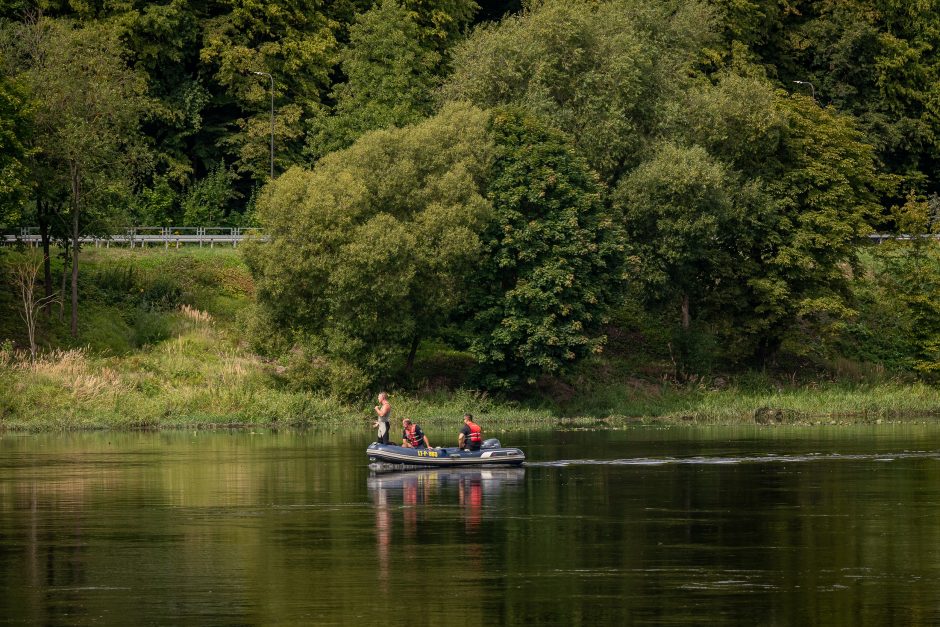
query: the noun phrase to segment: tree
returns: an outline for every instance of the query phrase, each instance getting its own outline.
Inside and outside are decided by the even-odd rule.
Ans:
[[[510,104],[530,109],[573,137],[578,150],[607,182],[613,182],[636,165],[645,146],[659,131],[663,106],[684,88],[706,42],[712,37],[713,14],[704,3],[690,1],[661,3],[650,0],[620,0],[605,2],[569,2],[550,0],[537,3],[519,15],[508,16],[497,24],[483,24],[454,50],[454,71],[442,91],[445,99],[470,101],[484,108]]]
[[[280,0],[274,3],[255,0],[224,0],[216,13],[202,22],[204,46],[199,50],[200,63],[223,90],[214,104],[214,113],[226,116],[220,122],[227,130],[219,139],[234,158],[232,162],[236,170],[258,181],[266,180],[269,172],[270,104],[269,83],[267,77],[253,75],[252,72],[264,71],[275,75],[277,160],[283,168],[301,160],[303,129],[301,120],[310,115],[329,91],[331,70],[337,61],[339,25],[325,13],[320,0]]]
[[[468,105],[451,105],[436,116],[417,125],[368,133],[347,149],[326,155],[311,172],[295,168],[278,178],[259,197],[258,218],[269,240],[244,249],[256,283],[259,304],[266,318],[279,328],[293,330],[292,341],[311,337],[317,351],[335,365],[347,380],[355,376],[360,387],[411,364],[421,338],[432,337],[463,300],[472,268],[478,262],[481,246],[478,234],[490,213],[490,206],[480,191],[492,149],[486,133],[487,114]]]
[[[20,314],[26,325],[31,359],[35,361],[37,351],[36,332],[37,315],[40,309],[58,298],[56,294],[38,297],[36,293],[39,272],[43,265],[43,259],[26,258],[14,264],[11,272],[14,286],[20,297],[21,305]]]
[[[236,175],[222,163],[203,178],[193,183],[188,193],[182,201],[184,224],[188,226],[212,226],[224,223],[227,216],[230,201],[236,197],[233,186]]]
[[[905,334],[905,339],[914,345],[914,368],[922,373],[935,376],[940,373],[940,248],[931,236],[937,234],[938,228],[929,199],[921,198],[910,192],[905,204],[893,208],[892,217],[900,232],[909,236],[907,240],[888,240],[874,249],[873,256],[877,263],[874,281],[884,299],[891,303],[893,315],[901,319],[909,319],[911,323]]]
[[[463,34],[465,29],[470,25],[479,8],[478,3],[474,0],[401,0],[403,6],[411,12],[415,21],[420,27],[419,38],[422,44],[431,44],[442,57],[446,57],[448,51]]]
[[[715,290],[726,289],[719,280],[735,263],[734,240],[741,236],[745,209],[738,197],[750,195],[749,191],[741,194],[742,185],[736,176],[699,146],[683,147],[666,141],[657,147],[650,158],[623,179],[614,196],[615,204],[621,208],[631,250],[638,260],[639,278],[649,302],[669,302],[678,304],[682,329],[689,330],[693,307]]]
[[[940,114],[940,64],[935,53],[940,45],[940,4],[935,0],[902,3],[895,0],[796,0],[783,3],[773,0],[718,0],[728,49],[746,50],[747,57],[767,68],[767,73],[787,89],[796,89],[793,80],[812,82],[819,100],[856,117],[858,126],[875,150],[884,170],[903,178],[903,185],[887,191],[887,206],[904,201],[896,195],[914,187],[926,193],[939,191],[936,174],[940,158],[940,135],[937,131]]]
[[[337,102],[330,115],[325,110],[315,119],[308,141],[308,150],[316,158],[338,149],[345,148],[366,131],[391,127],[399,127],[416,122],[431,113],[441,56],[437,51],[420,40],[421,30],[412,13],[394,0],[383,0],[371,10],[361,15],[350,29],[350,43],[341,53],[341,67],[348,81],[335,87],[332,98]]]
[[[28,163],[29,153],[28,143],[30,124],[22,95],[17,93],[14,87],[6,77],[0,76],[0,231],[19,223],[23,207],[30,191]]]
[[[677,97],[673,102],[665,103],[663,136],[677,144],[700,146],[706,150],[710,158],[748,177],[760,176],[769,160],[775,159],[781,138],[788,124],[787,117],[779,102],[779,94],[760,68],[744,61],[736,61],[732,66],[714,73],[706,79],[697,81]]]
[[[873,151],[851,117],[818,106],[809,96],[791,96],[774,88],[755,66],[739,60],[707,81],[699,81],[665,112],[664,133],[676,138],[664,144],[623,180],[612,199],[623,214],[644,287],[645,302],[688,303],[689,313],[683,315],[683,327],[695,319],[720,327],[727,356],[754,355],[760,362],[771,358],[796,324],[832,326],[852,315],[847,272],[856,262],[856,243],[878,211],[877,195],[886,183],[877,172]]]
[[[533,382],[540,374],[559,374],[581,357],[601,350],[605,339],[601,329],[609,305],[618,298],[621,289],[623,249],[617,223],[604,211],[601,183],[584,158],[577,155],[570,139],[528,112],[507,108],[495,110],[490,128],[495,144],[495,158],[488,177],[487,194],[495,212],[483,233],[482,253],[466,306],[470,315],[471,349],[481,365],[488,387],[513,387],[522,382]]]
[[[885,180],[876,170],[873,147],[867,143],[851,117],[840,114],[831,108],[822,109],[809,97],[779,94],[777,105],[785,117],[786,125],[779,137],[775,154],[765,162],[760,175],[767,195],[774,200],[759,215],[746,219],[739,255],[749,293],[740,299],[739,321],[746,335],[757,340],[757,356],[764,360],[776,351],[789,328],[797,321],[823,323],[853,314],[849,305],[848,270],[857,266],[857,240],[871,231],[870,223],[880,210],[877,200],[878,190],[885,189]]]
[[[67,190],[72,253],[71,302],[71,328],[73,336],[78,333],[78,292],[80,236],[88,224],[103,220],[102,210],[109,209],[117,198],[126,195],[135,170],[147,166],[147,157],[138,144],[140,119],[146,114],[150,102],[146,96],[146,83],[141,75],[127,68],[116,30],[107,26],[93,23],[80,27],[68,21],[39,18],[6,32],[17,38],[18,52],[16,80],[23,85],[32,103],[37,169],[56,178],[42,185]]]

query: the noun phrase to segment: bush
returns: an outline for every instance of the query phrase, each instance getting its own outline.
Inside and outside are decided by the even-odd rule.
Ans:
[[[182,291],[178,277],[169,273],[161,273],[149,278],[142,289],[140,303],[143,308],[153,310],[164,310],[173,309],[182,303]]]
[[[141,347],[156,344],[170,337],[172,332],[171,320],[167,314],[145,309],[138,309],[133,319],[131,341],[135,347]]]
[[[136,299],[140,292],[140,273],[133,265],[106,265],[91,273],[91,281],[101,293],[101,299],[110,304],[115,304],[123,302],[129,299]]]
[[[326,358],[308,348],[296,347],[289,353],[284,375],[290,388],[295,391],[312,391],[325,392],[336,398],[348,401],[362,397],[363,391],[369,388],[372,380],[366,373],[345,361],[335,358]]]
[[[216,225],[226,223],[226,211],[231,201],[237,198],[238,194],[232,185],[237,178],[236,173],[221,163],[212,170],[203,178],[193,184],[182,202],[184,226],[197,226]]]
[[[122,355],[132,350],[132,340],[133,332],[115,308],[106,307],[86,306],[80,318],[80,345],[85,345],[94,350],[117,355]]]
[[[693,325],[686,329],[679,327],[674,330],[671,344],[673,351],[672,356],[676,369],[676,377],[680,379],[686,379],[691,375],[706,375],[712,372],[719,351],[713,335],[703,326]]]

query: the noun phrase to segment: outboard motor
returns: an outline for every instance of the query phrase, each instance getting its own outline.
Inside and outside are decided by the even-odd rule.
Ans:
[[[488,449],[501,448],[501,444],[499,440],[495,438],[491,438],[484,441],[481,446],[482,449]]]

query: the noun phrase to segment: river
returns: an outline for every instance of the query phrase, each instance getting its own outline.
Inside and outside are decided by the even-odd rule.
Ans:
[[[92,433],[0,436],[0,624],[89,625],[95,624],[212,625],[310,624],[325,625],[837,625],[940,624],[940,425],[910,424],[863,427],[681,428],[632,427],[619,430],[505,431],[492,435],[528,453],[524,468],[371,472],[363,451],[371,436],[368,431]],[[433,444],[454,437],[428,429]]]

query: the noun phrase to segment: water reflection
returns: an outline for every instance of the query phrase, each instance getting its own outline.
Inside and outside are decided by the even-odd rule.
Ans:
[[[360,432],[96,434],[10,438],[0,433],[0,625],[11,624],[371,624],[378,604],[386,625],[663,624],[940,624],[940,425],[917,429],[768,431],[646,430],[595,432],[536,432],[513,435],[534,461],[522,469],[468,468],[373,472],[364,463]],[[421,591],[421,612],[397,611],[410,590]],[[475,612],[455,612],[457,594],[478,604]]]
[[[454,468],[448,469],[373,470],[366,483],[375,511],[375,522],[379,575],[383,590],[388,588],[388,570],[393,523],[392,510],[400,510],[404,541],[409,547],[419,544],[423,538],[433,537],[434,512],[446,511],[456,506],[464,527],[463,537],[459,544],[465,557],[478,557],[482,549],[479,530],[484,517],[484,509],[507,492],[522,486],[525,479],[525,468]]]
[[[484,502],[494,498],[508,488],[521,485],[525,478],[525,468],[476,469],[472,468],[455,468],[451,469],[428,469],[385,472],[373,471],[367,479],[367,487],[374,503],[385,503],[390,497],[395,504],[400,501],[406,512],[417,512],[424,506],[457,504],[468,511],[468,517],[479,518]],[[412,517],[412,523],[418,519]]]
[[[468,530],[478,527],[482,519],[482,511],[486,503],[496,498],[508,488],[517,487],[523,484],[525,477],[525,468],[492,468],[486,469],[464,468],[391,471],[372,471],[367,480],[367,487],[376,510],[376,528],[387,528],[390,523],[386,518],[390,503],[395,506],[400,504],[405,532],[411,539],[416,537],[423,510],[430,507],[458,505],[461,509]]]

